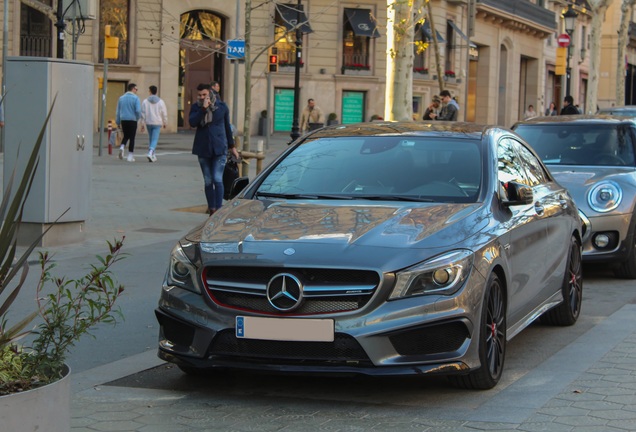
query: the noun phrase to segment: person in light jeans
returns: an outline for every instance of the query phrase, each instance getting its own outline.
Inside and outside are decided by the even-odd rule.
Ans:
[[[143,101],[141,105],[141,131],[143,132],[145,127],[148,129],[149,139],[149,148],[147,158],[149,162],[156,162],[155,150],[157,145],[161,128],[166,128],[167,118],[167,109],[164,101],[156,95],[158,90],[156,86],[153,85],[149,87],[150,96]]]
[[[189,117],[189,123],[191,127],[196,127],[192,153],[197,156],[204,180],[204,187],[207,204],[207,213],[211,215],[221,208],[224,194],[223,176],[228,150],[238,159],[238,153],[231,130],[229,119],[229,108],[211,89],[210,84],[200,83],[197,88],[197,102],[191,106]]]

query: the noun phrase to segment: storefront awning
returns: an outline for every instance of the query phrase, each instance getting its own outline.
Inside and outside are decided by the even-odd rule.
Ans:
[[[454,22],[449,20],[448,23],[459,36],[466,41],[468,41],[468,38]],[[469,46],[474,48],[477,46],[473,43],[471,42],[470,41]]]
[[[426,40],[432,40],[432,33],[429,22],[427,19],[421,27],[421,31],[423,32],[423,35]],[[439,43],[443,43],[446,41],[436,29],[437,40]]]
[[[355,9],[345,8],[345,15],[352,28],[355,35],[358,36],[364,36],[372,38],[380,37],[375,20],[372,18],[370,9]]]
[[[303,5],[298,5],[276,4],[276,11],[279,16],[281,25],[282,23],[288,31],[296,28],[299,18],[301,23],[300,30],[304,34],[313,32],[303,9]]]

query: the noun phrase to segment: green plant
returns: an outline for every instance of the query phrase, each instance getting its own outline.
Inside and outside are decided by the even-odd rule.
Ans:
[[[18,235],[26,202],[38,165],[38,157],[46,128],[54,105],[54,101],[26,163],[17,188],[13,190],[18,164],[14,168],[6,184],[0,207],[0,216],[2,220],[0,227],[0,395],[29,389],[52,382],[60,377],[63,369],[65,356],[77,340],[98,322],[115,323],[120,311],[114,309],[114,304],[124,288],[115,282],[111,275],[111,266],[122,258],[121,250],[123,239],[108,244],[110,249],[106,257],[97,256],[100,266],[92,265],[88,274],[82,278],[71,280],[50,275],[54,267],[48,253],[39,253],[41,273],[37,287],[37,309],[20,318],[12,326],[7,325],[11,306],[25,283],[29,268],[28,258],[48,230],[46,230],[21,253],[17,254]],[[16,343],[31,333],[34,337],[32,344],[21,346]],[[42,321],[35,329],[25,330],[39,315]],[[55,288],[48,293],[51,283]]]
[[[335,113],[330,113],[328,116],[328,121],[332,121],[337,120],[337,114]]]
[[[115,308],[115,302],[125,289],[112,278],[111,266],[125,257],[121,252],[123,238],[112,243],[108,242],[109,252],[105,257],[97,256],[100,265],[93,265],[86,275],[77,279],[69,279],[54,276],[51,272],[55,266],[48,252],[38,252],[41,271],[36,291],[38,309],[37,314],[42,321],[32,332],[35,336],[34,341],[27,346],[19,346],[14,343],[5,346],[0,352],[0,395],[21,391],[40,386],[61,378],[65,359],[71,347],[85,334],[89,334],[92,327],[99,322],[115,324],[118,317],[122,317],[121,311]]]
[[[261,118],[267,118],[267,110],[262,110],[260,114],[261,116]]]

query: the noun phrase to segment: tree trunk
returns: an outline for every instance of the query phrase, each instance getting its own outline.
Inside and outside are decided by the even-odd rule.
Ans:
[[[435,55],[435,61],[439,87],[440,92],[444,89],[443,70],[437,37],[437,33],[435,27],[433,18],[432,7],[430,0],[426,0],[427,9],[427,13],[430,27],[431,31],[431,38],[433,42],[433,46]]]
[[[628,35],[629,22],[631,21],[632,10],[633,6],[636,2],[636,0],[623,0],[621,6],[621,18],[618,36],[617,68],[616,71],[616,99],[615,103],[618,105],[623,105],[625,101],[625,57]]]
[[[588,84],[588,92],[585,106],[587,114],[596,112],[598,96],[599,73],[600,63],[600,52],[602,29],[602,25],[605,19],[607,9],[612,0],[588,0],[592,18],[592,23],[590,37],[591,44],[590,51],[590,74]]]
[[[245,92],[243,136],[242,150],[249,151],[250,149],[250,134],[251,106],[251,75],[252,67],[250,51],[251,31],[251,15],[252,5],[251,0],[245,0],[245,71]]]
[[[388,49],[387,56],[387,78],[385,112],[385,120],[409,121],[413,120],[412,106],[413,52],[414,27],[419,15],[418,11],[421,9],[421,0],[410,1],[404,0],[388,1],[387,5],[388,13],[387,23],[388,27],[387,36]]]

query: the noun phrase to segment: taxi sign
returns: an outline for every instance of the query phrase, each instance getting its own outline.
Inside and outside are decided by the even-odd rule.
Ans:
[[[226,54],[228,59],[232,60],[241,59],[245,58],[245,40],[227,40],[227,50]]]

